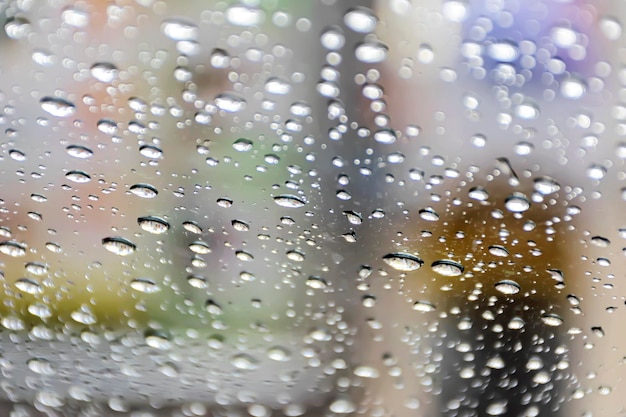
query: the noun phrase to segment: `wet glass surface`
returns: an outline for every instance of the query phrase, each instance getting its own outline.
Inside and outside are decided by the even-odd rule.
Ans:
[[[0,396],[3,414],[13,416],[375,416],[614,416],[624,414],[623,350],[626,180],[626,57],[621,22],[626,14],[624,3],[568,0],[491,1],[191,0],[181,2],[150,0],[19,0],[0,3],[0,62],[0,274]]]

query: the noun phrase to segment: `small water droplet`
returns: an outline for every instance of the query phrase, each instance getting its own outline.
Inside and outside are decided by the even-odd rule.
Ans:
[[[287,252],[286,253],[287,258],[295,262],[303,262],[305,259],[305,254],[302,252],[298,250],[291,250]]]
[[[499,42],[495,42],[489,45],[487,49],[487,53],[489,57],[496,61],[503,62],[514,62],[519,56],[519,50],[517,46],[511,42],[505,41],[501,41]]]
[[[307,279],[306,284],[307,286],[314,289],[324,289],[328,287],[329,285],[327,281],[323,278],[318,276],[311,276]]]
[[[331,412],[339,414],[347,414],[352,413],[356,411],[356,407],[354,403],[348,399],[343,399],[339,398],[341,399],[337,399],[330,404],[329,409]]]
[[[48,271],[48,267],[46,264],[35,262],[28,262],[25,266],[26,271],[30,273],[31,274],[38,276],[46,275]]]
[[[382,129],[374,133],[373,137],[376,142],[384,144],[390,144],[394,143],[397,139],[396,133],[392,130],[388,129]]]
[[[476,186],[478,187],[473,187],[469,190],[468,195],[471,198],[480,201],[485,201],[489,198],[489,194],[486,189],[482,187]]]
[[[595,180],[599,180],[603,179],[607,172],[607,170],[604,166],[596,164],[592,164],[587,170],[586,172],[588,177]]]
[[[250,262],[254,260],[254,256],[250,253],[242,250],[239,250],[235,252],[236,257],[240,260],[246,262]]]
[[[291,89],[291,85],[286,81],[280,78],[276,77],[272,77],[267,80],[265,84],[265,91],[271,94],[280,95],[286,95],[290,93]]]
[[[361,365],[356,367],[353,372],[356,376],[363,378],[367,378],[374,379],[379,377],[380,375],[379,371],[375,368],[370,366]]]
[[[419,210],[419,216],[423,219],[427,221],[434,222],[439,220],[439,216],[437,212],[433,209],[431,207]]]
[[[395,269],[401,271],[413,271],[419,269],[423,264],[422,260],[416,256],[406,253],[391,253],[384,256],[383,260],[386,264]]]
[[[10,150],[9,151],[9,155],[11,158],[12,159],[19,162],[22,162],[26,160],[26,156],[25,153],[19,150],[12,149]]]
[[[121,237],[107,237],[102,240],[102,244],[105,249],[117,255],[123,256],[127,256],[133,253],[136,249],[136,245],[130,241]]]
[[[459,276],[463,274],[464,268],[460,263],[451,260],[447,260],[439,260],[432,263],[431,268],[440,275],[452,277],[453,276]]]
[[[170,341],[170,337],[166,334],[162,332],[150,329],[145,332],[145,342],[147,346],[157,349],[162,350],[168,350],[172,347],[172,343]]]

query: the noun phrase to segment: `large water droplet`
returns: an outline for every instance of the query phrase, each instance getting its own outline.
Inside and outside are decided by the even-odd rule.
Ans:
[[[436,310],[436,306],[432,303],[428,301],[423,300],[419,300],[414,303],[412,308],[417,311],[424,312],[431,312]]]
[[[66,147],[67,154],[71,156],[76,158],[83,159],[87,159],[93,156],[93,151],[90,149],[84,146],[78,145],[70,145]]]
[[[542,316],[542,322],[547,325],[550,326],[556,327],[562,325],[564,321],[563,320],[559,315],[552,313],[547,313]]]
[[[136,278],[131,281],[130,287],[136,291],[148,294],[152,294],[160,291],[161,289],[154,280],[147,278]]]
[[[253,26],[257,26],[264,22],[265,14],[263,10],[259,9],[236,5],[236,6],[229,7],[226,11],[226,18],[229,23],[233,25],[246,27]]]
[[[105,249],[117,255],[123,256],[127,256],[133,253],[136,249],[136,245],[130,241],[121,237],[107,237],[102,240],[102,244]]]
[[[515,192],[505,200],[505,207],[510,211],[516,213],[520,213],[526,211],[530,208],[530,202],[526,196],[521,193]]]
[[[164,34],[171,39],[175,41],[192,41],[197,39],[199,32],[198,27],[194,24],[187,21],[182,20],[178,19],[168,19],[163,22],[161,28]]]
[[[383,261],[388,265],[397,270],[402,271],[413,271],[419,269],[423,264],[422,260],[416,256],[406,253],[391,253],[383,256]]]
[[[135,184],[130,187],[129,190],[133,195],[143,198],[155,198],[158,194],[158,190],[153,186],[149,184],[145,184],[139,183],[141,184]]]
[[[534,187],[536,191],[543,195],[548,195],[556,192],[560,190],[560,184],[552,178],[545,176],[547,177],[542,177],[534,179]]]
[[[215,97],[214,101],[216,106],[221,110],[228,112],[238,112],[243,110],[246,106],[246,101],[242,98],[230,93],[224,93]]]
[[[144,217],[138,217],[137,221],[139,225],[143,230],[153,234],[162,234],[168,231],[170,227],[169,223],[163,219],[155,216],[148,216]]]
[[[378,63],[383,61],[386,59],[388,52],[388,48],[385,44],[378,42],[366,42],[358,45],[355,50],[355,55],[358,60],[365,63]]]
[[[19,278],[15,283],[15,287],[19,290],[25,293],[30,294],[40,294],[44,291],[42,287],[36,280],[29,278]]]
[[[253,370],[258,368],[259,364],[258,360],[250,355],[242,353],[234,355],[229,362],[236,368],[242,370]]]
[[[516,294],[520,291],[520,287],[518,283],[514,281],[510,280],[501,280],[495,284],[495,288],[500,292],[506,295],[512,295]]]
[[[45,97],[40,100],[41,108],[48,113],[54,116],[59,117],[67,117],[71,116],[75,114],[75,105],[69,101],[60,98],[50,97]]]
[[[85,172],[80,170],[71,170],[65,174],[65,177],[69,180],[76,183],[87,183],[91,181],[91,176]]]
[[[304,200],[297,196],[291,195],[279,195],[274,197],[273,198],[275,203],[281,207],[294,208],[298,208],[302,207],[306,204]]]
[[[373,11],[367,8],[358,6],[348,10],[344,16],[344,22],[348,28],[361,33],[372,33],[376,28],[378,20]]]
[[[26,255],[26,247],[25,245],[15,241],[5,241],[0,243],[0,253],[13,257],[20,257]]]
[[[116,66],[110,63],[104,62],[96,63],[91,67],[90,71],[91,75],[99,81],[107,83],[110,83],[115,80],[118,76],[118,70]]]

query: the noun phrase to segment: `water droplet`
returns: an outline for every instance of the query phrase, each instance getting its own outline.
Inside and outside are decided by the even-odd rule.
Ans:
[[[540,111],[538,105],[530,102],[523,102],[515,107],[515,115],[521,119],[528,120],[533,120],[539,117]]]
[[[459,276],[463,273],[464,269],[463,265],[457,262],[450,260],[439,260],[432,263],[431,268],[440,275],[452,277],[453,276]]]
[[[365,63],[369,63],[369,64],[382,62],[386,59],[388,51],[388,47],[382,43],[378,42],[366,42],[358,45],[355,50],[355,55],[358,60]]]
[[[376,142],[386,144],[390,144],[394,143],[397,139],[397,137],[394,131],[389,129],[384,129],[382,130],[378,130],[378,131],[374,133],[373,137]]]
[[[588,177],[595,180],[599,180],[603,179],[607,172],[607,169],[603,166],[596,164],[592,164],[587,170],[586,172]]]
[[[488,249],[491,254],[495,256],[504,257],[510,256],[508,251],[504,246],[498,245],[490,245]]]
[[[412,308],[417,311],[424,312],[431,312],[436,310],[436,306],[432,303],[428,301],[420,300],[419,300],[414,303]]]
[[[71,156],[76,158],[83,159],[87,159],[93,156],[93,151],[90,149],[84,146],[78,145],[70,145],[66,147],[67,154]]]
[[[123,256],[127,256],[133,253],[136,249],[136,245],[130,241],[121,237],[107,237],[102,240],[102,244],[105,249],[117,255]]]
[[[265,86],[265,91],[271,94],[280,95],[286,95],[290,93],[291,89],[291,85],[286,81],[280,78],[276,77],[272,77],[266,81]]]
[[[554,327],[562,325],[564,321],[563,320],[559,315],[551,313],[548,313],[543,315],[541,319],[543,323],[549,326],[553,326]]]
[[[569,48],[576,44],[578,38],[578,34],[575,31],[568,27],[562,26],[556,26],[550,31],[550,36],[555,45],[561,48]]]
[[[586,92],[586,87],[585,83],[581,80],[575,77],[571,77],[562,81],[560,87],[560,91],[563,97],[574,100],[578,99],[584,96]]]
[[[281,207],[294,208],[298,208],[302,207],[306,204],[304,200],[297,196],[291,195],[279,195],[274,197],[273,198],[275,203]]]
[[[605,248],[609,246],[610,246],[610,240],[604,237],[600,236],[593,236],[590,240],[591,244],[592,244],[597,247]]]
[[[196,275],[191,275],[187,277],[187,281],[189,285],[195,288],[202,289],[207,288],[208,286],[208,282],[206,278],[202,276]]]
[[[144,145],[139,148],[139,150],[140,154],[145,157],[153,159],[160,159],[163,155],[163,154],[162,150],[155,146],[148,145]]]
[[[243,232],[251,230],[250,229],[250,227],[248,223],[242,220],[241,220],[236,219],[231,221],[231,224],[235,230]]]
[[[202,241],[196,241],[190,244],[189,245],[189,249],[193,252],[201,255],[211,253],[211,250],[208,244]]]
[[[285,362],[291,360],[291,352],[287,349],[281,346],[275,346],[267,349],[267,355],[269,359],[280,362]]]
[[[486,365],[491,368],[494,369],[502,369],[505,367],[505,363],[503,359],[499,356],[494,356],[490,358],[487,361]]]
[[[489,194],[486,189],[482,187],[476,186],[478,187],[473,187],[469,190],[468,195],[471,198],[480,201],[485,201],[489,198]]]
[[[305,259],[305,254],[302,252],[298,250],[291,250],[286,253],[287,258],[295,262],[303,262]]]
[[[519,51],[517,46],[511,42],[503,41],[490,44],[487,49],[487,53],[489,57],[497,61],[502,62],[512,62],[516,60],[519,56]]]
[[[219,315],[223,314],[223,309],[218,303],[211,299],[208,299],[205,304],[205,308],[208,313],[214,315]]]
[[[36,262],[28,262],[25,266],[26,271],[33,275],[40,276],[47,274],[48,270],[48,266],[45,264],[40,263]]]
[[[427,208],[419,210],[419,215],[423,220],[434,222],[439,220],[439,216],[438,213],[431,208]]]
[[[30,34],[32,29],[31,24],[27,19],[20,17],[9,17],[6,22],[4,28],[6,34],[9,38],[18,40],[26,38]]]
[[[238,151],[241,152],[247,152],[253,149],[253,143],[250,139],[240,138],[233,143],[233,148]]]
[[[356,32],[363,33],[372,33],[376,28],[378,20],[373,11],[364,7],[355,7],[348,10],[344,16],[344,22],[346,26]]]
[[[391,253],[384,256],[383,260],[386,264],[395,269],[401,271],[413,271],[419,269],[423,264],[422,260],[416,256],[406,253]]]
[[[168,231],[170,227],[169,223],[163,219],[153,216],[148,216],[144,217],[138,217],[137,221],[142,230],[146,231],[153,234],[162,234]]]
[[[69,180],[76,183],[87,183],[91,181],[91,179],[90,175],[83,171],[77,170],[71,170],[65,174],[65,177]]]
[[[246,27],[253,26],[257,26],[264,22],[265,14],[263,10],[259,9],[236,5],[238,6],[230,6],[226,11],[226,18],[229,23],[233,25]]]
[[[182,223],[183,228],[187,231],[196,234],[202,234],[203,232],[202,228],[195,222],[193,221],[187,221]]]
[[[140,183],[139,184],[135,184],[130,187],[129,190],[133,195],[143,198],[153,198],[158,195],[158,191],[153,185]]]
[[[515,192],[505,200],[505,207],[510,211],[515,213],[519,213],[527,211],[530,207],[530,202],[526,196],[521,193]]]
[[[66,100],[60,98],[50,97],[45,97],[40,100],[41,108],[46,112],[54,116],[59,117],[68,117],[74,115],[76,109],[74,104]]]
[[[344,46],[345,42],[345,37],[341,29],[335,26],[332,26],[325,29],[321,36],[321,43],[324,48],[331,50],[339,50]]]
[[[356,408],[355,404],[351,401],[347,399],[337,399],[331,403],[329,407],[329,410],[334,413],[342,414],[346,414],[355,412]]]
[[[372,378],[370,379],[378,378],[380,375],[379,371],[375,368],[370,366],[361,365],[356,367],[353,372],[356,376],[363,378]]]
[[[170,337],[165,333],[149,329],[145,334],[145,342],[147,346],[157,349],[162,350],[168,350],[172,347],[172,343],[170,341]]]
[[[55,392],[51,391],[38,391],[36,397],[36,401],[42,405],[46,407],[55,408],[59,408],[64,405],[64,401],[63,397],[59,394]]]
[[[518,293],[521,289],[518,283],[514,281],[510,280],[502,280],[500,281],[495,284],[496,291],[497,290],[503,294],[508,295],[513,295]]]
[[[490,404],[486,407],[486,411],[487,415],[494,416],[498,416],[503,415],[507,413],[507,406],[506,408],[508,401],[506,400],[499,400],[501,401],[497,401]]]
[[[89,14],[84,11],[69,7],[63,10],[62,15],[63,22],[68,25],[78,28],[82,28],[86,27],[89,23]]]
[[[344,211],[343,213],[346,217],[349,222],[350,223],[354,225],[358,225],[362,223],[363,219],[361,214],[353,211]]]
[[[224,93],[215,97],[214,101],[216,106],[221,110],[228,112],[238,112],[243,110],[246,106],[246,101],[242,98],[230,93]]]
[[[131,281],[130,287],[136,291],[148,294],[152,294],[160,291],[161,289],[154,280],[147,278],[136,278]]]
[[[40,294],[44,291],[42,287],[36,280],[29,278],[19,278],[15,283],[15,287],[19,290],[25,293],[34,295],[36,294]]]
[[[117,123],[115,121],[107,119],[102,119],[97,122],[97,127],[100,132],[110,135],[113,135],[117,133],[118,129]]]
[[[26,255],[26,247],[25,245],[15,241],[5,241],[0,243],[0,253],[13,257],[20,257]]]
[[[30,370],[35,373],[41,375],[53,375],[56,373],[51,363],[47,360],[43,358],[32,358],[27,361],[27,365]]]
[[[241,354],[237,354],[232,357],[230,361],[231,365],[238,369],[243,370],[253,370],[258,368],[259,364],[258,360],[250,355],[242,353]]]
[[[442,14],[445,19],[449,21],[458,23],[462,22],[466,19],[469,14],[469,5],[465,1],[459,0],[448,0],[443,3],[442,8]]]
[[[87,306],[83,306],[78,310],[71,312],[70,317],[78,323],[86,325],[92,325],[97,323],[97,319],[91,310]]]
[[[239,250],[235,252],[236,257],[240,260],[246,262],[250,262],[254,260],[254,256],[250,253],[242,250]]]
[[[560,184],[552,178],[545,176],[547,177],[542,177],[534,179],[534,187],[536,191],[543,195],[548,195],[560,191]]]
[[[603,34],[607,39],[612,40],[617,40],[621,38],[623,30],[620,22],[616,19],[612,17],[603,17],[600,21],[600,29]]]
[[[96,63],[91,67],[90,72],[93,77],[99,81],[107,83],[110,83],[115,80],[118,76],[118,70],[116,66],[110,63],[102,62],[100,63]]]
[[[311,276],[307,279],[306,284],[307,286],[314,289],[324,289],[328,287],[329,285],[327,281],[323,278],[318,276]]]
[[[223,50],[224,49],[215,48],[211,53],[210,57],[210,61],[211,65],[215,68],[227,68],[230,64],[230,57],[227,51]]]
[[[190,22],[178,19],[169,19],[164,21],[161,28],[164,34],[171,39],[175,41],[192,41],[197,40],[199,32],[198,27],[194,24]]]
[[[12,149],[13,150],[9,150],[9,155],[11,158],[12,159],[21,162],[26,160],[26,156],[23,152],[18,150]]]

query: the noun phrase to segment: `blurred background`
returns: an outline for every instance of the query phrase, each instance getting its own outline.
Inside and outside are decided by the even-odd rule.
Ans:
[[[12,416],[332,416],[615,416],[624,414],[623,350],[625,221],[626,100],[621,1],[531,0],[438,1],[382,0],[109,1],[19,0],[0,3],[0,122],[4,131],[0,148],[0,263],[3,291],[0,306],[0,394],[4,414]]]

